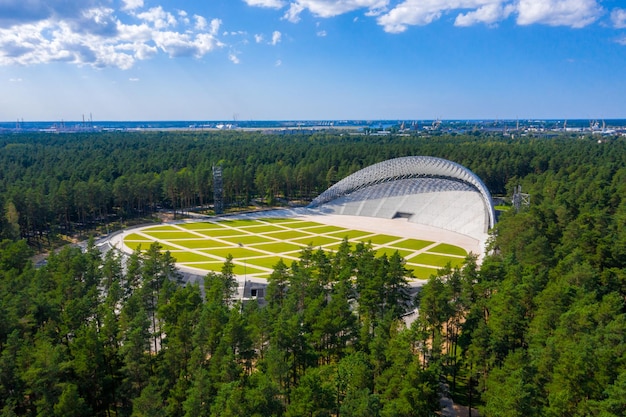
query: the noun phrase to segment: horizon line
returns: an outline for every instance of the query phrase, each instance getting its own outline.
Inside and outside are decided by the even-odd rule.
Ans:
[[[593,121],[626,120],[626,116],[621,117],[576,117],[572,118],[556,117],[548,117],[544,118],[538,117],[508,118],[429,118],[333,118],[271,119],[239,119],[235,120],[231,119],[88,119],[51,119],[29,120],[22,118],[10,120],[0,120],[0,124],[29,123],[76,123],[117,122],[130,123],[153,122],[165,123],[166,122],[191,123],[196,122],[226,122],[236,124],[236,123],[257,122],[360,122],[397,121],[439,121],[443,122],[450,121],[468,121],[477,122],[484,121],[495,122],[518,121]]]

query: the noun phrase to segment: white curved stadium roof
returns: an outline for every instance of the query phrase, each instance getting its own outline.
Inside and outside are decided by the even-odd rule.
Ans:
[[[441,158],[426,156],[411,156],[387,160],[367,167],[356,172],[340,181],[332,186],[313,200],[309,207],[314,208],[339,199],[344,200],[357,197],[361,199],[372,199],[397,195],[430,192],[459,191],[472,191],[480,194],[483,202],[488,219],[488,228],[494,227],[495,221],[495,214],[490,193],[480,178],[471,171],[460,164]]]

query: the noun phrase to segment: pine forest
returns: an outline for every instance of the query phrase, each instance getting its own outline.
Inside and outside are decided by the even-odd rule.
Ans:
[[[380,417],[440,415],[442,393],[486,416],[626,416],[626,138],[566,135],[513,137],[487,133],[422,136],[400,135],[351,135],[344,132],[275,135],[258,132],[177,132],[40,133],[0,135],[0,374],[0,412],[2,416],[286,416]],[[190,211],[210,212],[214,197],[212,167],[223,169],[224,205],[231,211],[304,205],[335,182],[373,163],[408,155],[440,156],[465,166],[478,175],[503,205],[482,263],[472,254],[460,268],[443,267],[412,299],[408,290],[409,274],[399,253],[379,256],[368,244],[344,242],[335,254],[308,247],[297,262],[276,264],[267,285],[266,306],[232,300],[235,283],[232,263],[227,259],[220,273],[209,273],[202,284],[184,284],[170,254],[155,244],[123,260],[113,250],[104,255],[94,246],[93,236],[148,221],[165,211],[181,216]],[[505,203],[518,185],[532,197],[530,205],[516,211]],[[420,317],[407,327],[401,317],[418,307]],[[88,239],[85,251],[68,241]],[[44,253],[48,254],[45,264],[34,261]]]

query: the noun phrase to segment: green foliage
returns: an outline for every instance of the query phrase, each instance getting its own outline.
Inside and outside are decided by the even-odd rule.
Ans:
[[[518,212],[510,211],[502,215],[493,244],[493,251],[476,275],[475,300],[470,307],[462,336],[464,373],[478,384],[479,391],[472,390],[475,397],[482,390],[483,411],[486,416],[509,415],[621,415],[624,402],[616,400],[624,367],[626,307],[623,282],[625,263],[622,256],[625,159],[624,141],[616,141],[605,147],[592,147],[585,141],[573,144],[568,151],[572,158],[595,158],[586,165],[563,163],[560,156],[549,157],[546,171],[532,174],[522,180],[523,189],[532,195],[533,203],[530,209]],[[587,148],[588,156],[581,153],[583,148]]]
[[[164,409],[164,404],[158,389],[156,380],[152,379],[142,391],[140,396],[133,401],[133,410],[131,416],[134,417],[164,417],[167,415]]]
[[[54,416],[61,417],[80,417],[92,415],[83,398],[81,398],[78,392],[78,389],[75,384],[67,383],[63,389],[58,402],[54,406]]]
[[[485,413],[491,416],[528,416],[537,414],[537,398],[533,381],[535,374],[524,351],[519,350],[508,355],[502,367],[494,369],[491,373],[489,378],[484,396],[486,404]]]
[[[371,164],[395,157],[414,155],[433,155],[449,159],[468,167],[478,174],[494,194],[505,194],[522,178],[544,175],[552,180],[544,195],[550,197],[559,191],[559,179],[553,175],[561,169],[573,171],[579,166],[597,166],[600,160],[619,166],[624,144],[619,140],[601,147],[593,140],[573,140],[569,137],[544,140],[490,136],[441,135],[437,137],[357,136],[323,132],[312,135],[271,136],[258,132],[197,132],[143,132],[79,133],[71,135],[39,134],[4,135],[0,140],[0,199],[3,209],[0,236],[13,239],[19,236],[37,244],[47,244],[51,234],[68,234],[115,220],[120,222],[136,217],[151,216],[160,206],[178,211],[198,206],[207,208],[213,199],[212,166],[219,164],[223,169],[224,194],[226,207],[248,207],[253,200],[271,203],[287,200],[308,201],[326,189],[329,184]],[[596,187],[612,180],[610,167],[602,172],[603,176],[589,186]],[[600,193],[592,196],[604,202],[609,194]]]
[[[168,134],[39,135],[0,137],[0,197],[4,211],[0,221],[2,238],[16,239],[16,221],[24,241],[5,240],[0,243],[0,409],[3,415],[186,416],[248,415],[419,416],[437,412],[442,377],[456,400],[481,409],[483,415],[569,415],[622,416],[626,411],[626,306],[626,142],[621,138],[601,145],[592,140],[478,137],[358,138],[324,135],[283,138],[229,132],[221,134],[176,133],[176,147]],[[468,166],[483,178],[493,192],[504,192],[519,184],[533,196],[531,208],[503,213],[480,267],[471,255],[461,267],[445,267],[425,284],[418,298],[419,316],[408,329],[399,318],[414,307],[407,285],[408,272],[398,253],[376,254],[369,244],[337,243],[335,254],[306,247],[294,263],[276,262],[267,290],[267,308],[233,301],[235,265],[229,257],[220,271],[208,273],[203,286],[182,286],[171,255],[154,244],[129,256],[124,265],[115,255],[102,256],[91,241],[84,252],[71,247],[51,254],[46,265],[33,269],[28,244],[43,243],[49,234],[94,224],[112,214],[128,218],[163,206],[178,209],[211,201],[210,164],[221,160],[231,204],[245,204],[257,196],[309,199],[333,181],[374,162],[407,154],[437,154]],[[239,155],[248,155],[243,165]]]

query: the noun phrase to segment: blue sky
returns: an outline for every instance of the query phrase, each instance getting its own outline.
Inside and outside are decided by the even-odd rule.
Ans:
[[[140,0],[0,0],[0,120],[78,120],[91,114],[94,120],[224,120],[427,119],[626,118],[626,0]]]

